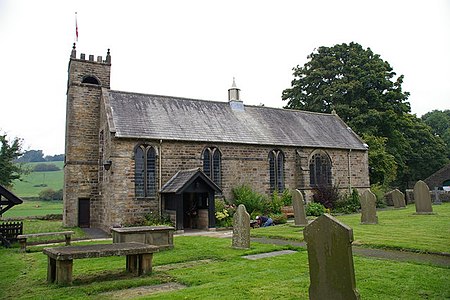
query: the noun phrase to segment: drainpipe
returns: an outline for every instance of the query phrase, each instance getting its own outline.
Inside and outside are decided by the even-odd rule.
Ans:
[[[159,178],[159,190],[161,190],[162,186],[162,144],[163,140],[161,139],[160,138],[159,145],[159,173],[158,171]],[[160,193],[159,198],[159,202],[160,208],[159,215],[162,216],[162,198]]]
[[[348,156],[348,175],[349,191],[350,195],[352,193],[352,189],[351,174],[351,164],[350,159],[351,151],[353,150],[349,149]]]

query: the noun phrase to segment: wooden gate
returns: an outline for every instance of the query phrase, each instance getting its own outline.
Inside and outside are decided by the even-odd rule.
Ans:
[[[7,247],[9,247],[11,243],[17,241],[17,236],[22,234],[23,232],[23,222],[3,222],[5,223],[0,223],[0,240],[3,245]]]

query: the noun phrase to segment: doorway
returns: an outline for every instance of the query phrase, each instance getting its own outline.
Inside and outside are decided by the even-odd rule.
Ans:
[[[78,225],[79,227],[88,228],[90,227],[90,199],[88,198],[81,198],[79,199],[78,212]]]

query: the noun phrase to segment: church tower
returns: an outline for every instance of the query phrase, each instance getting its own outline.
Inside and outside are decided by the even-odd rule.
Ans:
[[[87,61],[83,52],[78,59],[74,42],[69,62],[66,113],[65,155],[64,174],[64,193],[63,198],[64,202],[63,225],[70,226],[90,227],[91,223],[95,225],[98,213],[95,208],[99,195],[98,186],[99,167],[103,164],[99,157],[99,135],[100,103],[103,88],[110,89],[110,80],[111,58],[109,48],[104,61],[100,55],[94,61],[94,55],[90,55]]]

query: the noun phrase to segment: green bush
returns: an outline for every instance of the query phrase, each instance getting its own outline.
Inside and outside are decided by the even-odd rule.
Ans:
[[[274,224],[285,224],[287,221],[287,217],[283,214],[279,213],[281,214],[271,214],[270,217],[273,220]]]
[[[373,184],[372,186],[371,184],[371,189],[372,193],[374,193],[376,197],[376,204],[377,208],[383,208],[387,206],[385,202],[384,195],[387,191],[381,184]]]
[[[281,195],[281,199],[282,201],[284,206],[291,206],[292,204],[292,195],[290,191],[291,190],[285,189]]]
[[[144,227],[145,226],[174,226],[173,222],[171,220],[169,215],[165,213],[163,213],[160,215],[156,213],[152,212],[151,212],[145,215]]]
[[[283,194],[280,195],[277,191],[274,191],[273,193],[271,203],[270,201],[269,206],[268,208],[271,214],[279,214],[281,213],[281,209],[284,205],[283,199],[282,196]]]
[[[342,200],[335,203],[335,209],[332,211],[334,212],[348,214],[357,212],[360,208],[360,198],[357,190],[353,189],[351,194],[349,195],[345,195]]]
[[[324,214],[326,211],[326,210],[325,206],[320,203],[312,202],[311,202],[306,205],[306,211],[305,211],[307,216],[315,216],[317,217]]]
[[[40,164],[36,164],[33,169],[34,172],[44,172],[55,171],[59,171],[61,170],[59,167],[52,163],[38,163]]]
[[[54,200],[62,200],[63,198],[63,191],[64,190],[60,189],[57,191],[54,190],[50,188],[42,190],[39,194],[39,200],[47,201]]]
[[[215,209],[216,227],[231,227],[233,224],[233,216],[236,210],[236,208],[234,205],[228,204],[225,200],[221,199],[215,199]]]
[[[245,185],[240,186],[232,189],[233,194],[234,198],[234,203],[237,207],[242,203],[246,208],[247,212],[252,215],[253,212],[258,212],[267,213],[270,209],[270,204],[268,200],[265,196],[254,191],[249,186]]]

